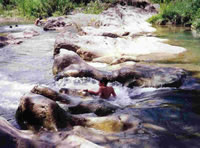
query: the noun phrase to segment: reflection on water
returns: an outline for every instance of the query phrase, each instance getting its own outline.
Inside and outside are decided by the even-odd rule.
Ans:
[[[186,52],[181,54],[177,57],[176,58],[165,61],[160,61],[157,63],[162,63],[177,67],[180,67],[190,71],[193,72],[193,75],[199,78],[200,78],[200,39],[198,35],[191,31],[186,28],[180,27],[156,27],[157,29],[156,35],[162,38],[169,39],[168,43],[174,45],[180,46],[186,48],[187,50]]]

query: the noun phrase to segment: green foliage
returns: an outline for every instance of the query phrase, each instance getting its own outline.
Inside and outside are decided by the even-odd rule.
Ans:
[[[200,19],[196,19],[192,24],[192,27],[194,27],[194,29],[200,30]]]
[[[155,15],[148,19],[148,22],[152,23],[156,23],[163,18],[162,17],[159,13],[158,15]]]
[[[3,14],[3,6],[0,2],[0,14]]]
[[[197,25],[199,21],[197,21],[198,19],[196,18],[200,18],[200,0],[177,0],[175,1],[170,1],[169,3],[167,2],[163,4],[161,4],[161,6],[159,14],[149,19],[149,22],[154,23],[156,23],[160,21],[158,20],[163,20],[166,22],[171,22],[172,24],[181,25],[188,25],[192,24],[195,26]]]
[[[107,8],[108,4],[105,3],[113,3],[117,0],[103,0],[103,2],[99,0],[52,0],[0,0],[0,10],[1,14],[8,15],[8,10],[11,14],[13,9],[17,10],[17,14],[21,15],[22,16],[27,17],[29,18],[34,17],[34,18],[42,16],[42,17],[55,16],[67,14],[70,11],[77,7],[79,7],[84,8],[84,12],[87,13],[98,14],[102,12],[103,10]]]
[[[55,15],[55,14],[58,15],[58,14],[63,15],[65,14],[75,7],[76,4],[73,3],[69,0],[0,0],[0,11],[3,10],[10,10],[16,8],[21,15],[27,17],[37,17],[41,16],[45,17]]]
[[[102,12],[104,9],[105,11],[105,5],[101,2],[98,0],[94,1],[90,1],[90,3],[88,3],[84,10],[84,13],[93,14],[98,14]]]
[[[168,3],[173,0],[149,0],[153,3]]]

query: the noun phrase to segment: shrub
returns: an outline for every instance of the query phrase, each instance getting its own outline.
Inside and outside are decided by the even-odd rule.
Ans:
[[[104,9],[105,11],[105,6],[102,4],[104,3],[102,3],[98,0],[94,1],[95,2],[91,1],[89,2],[91,3],[88,3],[84,10],[84,13],[93,14],[98,14],[102,12]]]
[[[185,25],[191,25],[193,21],[193,24],[195,27],[198,21],[194,21],[200,16],[200,9],[199,11],[200,5],[200,0],[177,0],[175,1],[171,1],[161,5],[160,11],[158,15],[151,18],[148,20],[152,23],[156,23],[160,21],[157,20],[164,20],[173,24],[180,25],[180,24]]]

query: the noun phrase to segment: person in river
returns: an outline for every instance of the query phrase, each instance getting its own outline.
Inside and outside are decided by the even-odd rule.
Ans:
[[[61,88],[59,91],[59,93],[66,94],[70,93],[69,92],[69,89],[65,88]]]
[[[116,94],[112,86],[107,86],[108,81],[104,78],[101,80],[100,79],[99,86],[99,90],[97,92],[90,90],[87,89],[83,91],[87,92],[92,95],[100,95],[100,97],[104,99],[108,99],[111,95],[115,97],[116,97]]]
[[[41,23],[42,17],[40,17],[36,19],[34,24],[37,26],[39,26],[39,23]]]

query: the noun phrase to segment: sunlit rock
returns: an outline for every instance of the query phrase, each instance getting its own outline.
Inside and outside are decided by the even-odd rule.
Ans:
[[[182,84],[187,74],[187,72],[181,69],[177,68],[162,67],[152,66],[148,66],[141,64],[134,64],[134,63],[130,65],[122,64],[117,68],[112,69],[111,67],[109,71],[103,70],[99,70],[96,68],[88,64],[83,60],[74,52],[66,50],[62,50],[62,52],[54,58],[53,73],[56,74],[56,79],[60,79],[64,77],[90,77],[99,80],[103,78],[105,78],[110,81],[117,81],[129,87],[137,86],[150,87],[180,87]],[[113,66],[116,67],[116,65]]]
[[[123,56],[124,61],[137,60],[137,56],[140,56],[152,54],[178,54],[185,51],[185,49],[181,47],[174,46],[163,43],[165,40],[156,38],[148,34],[155,31],[155,28],[145,21],[154,13],[148,13],[143,10],[133,7],[126,6],[125,7],[118,5],[107,10],[106,10],[101,14],[99,16],[95,21],[100,23],[99,27],[89,26],[79,26],[79,29],[82,34],[78,33],[73,33],[66,30],[59,35],[56,40],[54,48],[54,56],[59,54],[61,47],[67,50],[71,50],[75,52],[81,57],[85,60],[91,61],[92,60],[102,60],[103,63],[108,56],[110,58],[105,62],[110,64],[117,63],[114,59],[119,59]],[[130,59],[131,56],[135,58]]]
[[[130,130],[131,129],[132,133],[135,130],[137,130],[140,122],[141,121],[127,114],[121,114],[119,115],[115,115],[103,117],[88,117],[87,120],[87,126],[90,127],[107,132],[112,132],[110,133],[117,132],[121,132],[126,130]]]
[[[58,101],[69,104],[72,102],[70,98],[68,96],[64,95],[63,95],[59,93],[54,90],[53,90],[50,88],[42,86],[36,86],[30,91],[33,93],[41,95],[48,98],[49,99],[53,100],[54,101]]]
[[[95,77],[96,79],[100,79],[103,77],[103,73],[100,71],[89,65],[83,60],[75,53],[71,51],[66,50],[62,50],[62,52],[58,55],[55,57],[53,67],[53,72],[54,74],[58,74],[62,77],[65,76],[82,77]]]
[[[70,135],[59,144],[58,145],[59,148],[65,148],[66,146],[76,148],[76,147],[87,148],[107,148],[103,146],[101,146],[90,141],[84,138],[77,135]]]

